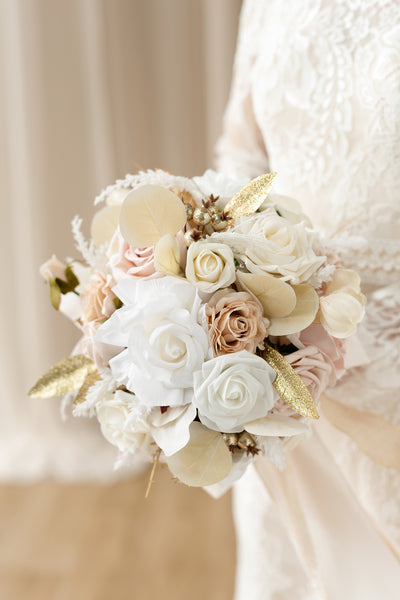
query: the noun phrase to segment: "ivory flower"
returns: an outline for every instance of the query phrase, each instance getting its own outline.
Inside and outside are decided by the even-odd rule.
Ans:
[[[120,402],[123,407],[128,407],[128,413],[125,417],[124,426],[124,430],[130,434],[150,434],[158,446],[162,449],[167,457],[181,450],[188,442],[190,437],[189,428],[196,416],[196,409],[192,403],[177,407],[166,407],[166,410],[161,410],[159,406],[150,408],[143,405],[138,397],[118,389],[114,395],[114,403]]]
[[[40,273],[43,278],[48,281],[57,278],[65,281],[65,276],[66,264],[61,261],[53,254],[51,258],[41,265],[40,269]]]
[[[325,257],[316,256],[313,249],[313,235],[302,222],[293,224],[287,219],[279,216],[274,210],[269,209],[251,217],[239,219],[234,228],[234,232],[245,235],[248,241],[241,257],[249,271],[253,273],[269,273],[277,276],[293,284],[299,284],[307,281],[310,277],[325,261]]]
[[[341,339],[346,338],[355,333],[357,325],[363,318],[365,310],[365,296],[361,293],[360,284],[360,279],[357,273],[351,270],[341,269],[337,269],[334,274],[332,279],[326,287],[325,293],[320,299],[320,303],[319,318],[322,325],[331,336]]]
[[[206,333],[197,320],[201,302],[194,287],[187,282],[170,276],[141,282],[124,278],[113,290],[125,305],[117,311],[99,328],[96,339],[108,344],[113,344],[126,349],[110,360],[110,366],[115,379],[137,395],[146,406],[177,406],[189,403],[192,397],[193,372],[200,368],[209,351],[209,346]]]
[[[124,396],[122,397],[114,394],[111,398],[101,402],[97,408],[97,415],[103,435],[110,443],[118,447],[121,452],[134,454],[140,450],[148,451],[152,440],[150,435],[146,432],[136,432],[133,428],[129,426],[129,420],[131,408],[128,399]],[[133,395],[128,395],[133,399]]]
[[[221,288],[226,287],[235,281],[236,276],[235,271],[234,257],[231,249],[227,245],[211,242],[197,242],[191,244],[187,253],[186,274],[187,279],[201,291],[208,293],[212,293]]]
[[[266,326],[261,305],[252,295],[246,292],[237,292],[231,289],[226,289],[217,291],[206,304],[205,312],[208,322],[210,340],[215,356],[245,350],[254,353],[257,347],[261,345],[267,334]]]
[[[194,403],[198,409],[201,422],[211,429],[223,432],[238,432],[243,431],[245,423],[265,416],[273,406],[276,400],[276,393],[272,384],[276,376],[275,371],[260,357],[244,350],[236,353],[224,355],[205,362],[200,370],[194,373]]]

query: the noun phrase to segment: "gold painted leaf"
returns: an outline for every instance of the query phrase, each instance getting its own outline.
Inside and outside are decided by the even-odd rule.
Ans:
[[[254,213],[263,203],[266,199],[276,176],[276,173],[267,173],[256,178],[251,181],[235,194],[225,207],[224,214],[228,214],[234,220],[244,216],[248,216]]]
[[[77,395],[74,400],[73,404],[76,405],[80,404],[86,400],[86,395],[89,389],[100,379],[100,373],[96,370],[87,374],[83,383],[79,390]]]
[[[186,225],[186,211],[183,203],[171,190],[155,185],[144,185],[130,192],[126,197],[122,205],[119,222],[122,236],[132,246],[141,248],[154,246],[164,235],[169,234],[175,235]]]
[[[82,354],[78,355],[72,356],[57,363],[45,374],[39,380],[28,393],[29,396],[35,398],[48,398],[63,395],[69,392],[77,390],[84,384],[85,379],[88,374],[98,371],[93,361]]]
[[[232,457],[220,433],[209,429],[195,420],[190,426],[190,439],[187,445],[181,450],[167,458],[167,463],[173,475],[186,485],[196,487],[206,486],[214,484],[224,479],[230,473],[232,466]]]
[[[276,350],[267,345],[261,355],[263,359],[276,371],[276,377],[273,384],[281,399],[300,415],[313,419],[318,419],[319,417],[316,406],[312,397],[300,376],[294,370],[287,360]]]

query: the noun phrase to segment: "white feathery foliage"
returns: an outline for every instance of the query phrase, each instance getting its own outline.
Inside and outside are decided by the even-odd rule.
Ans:
[[[321,288],[323,284],[328,282],[332,280],[333,275],[336,269],[336,266],[332,264],[326,264],[318,269],[310,278],[307,283],[309,284],[317,290]]]
[[[110,194],[115,191],[121,189],[136,189],[144,185],[159,185],[169,188],[173,188],[181,190],[186,190],[191,193],[195,201],[200,203],[204,196],[196,182],[191,179],[186,177],[176,176],[159,169],[155,170],[140,171],[135,175],[127,174],[125,179],[118,180],[113,184],[104,189],[95,199],[94,204],[97,205],[105,201]]]
[[[77,215],[76,215],[71,222],[72,234],[75,241],[75,245],[77,249],[81,254],[87,264],[95,270],[104,270],[107,261],[106,250],[107,245],[105,245],[98,247],[94,244],[92,240],[90,242],[86,240],[81,230],[83,219]]]
[[[110,395],[114,393],[118,385],[118,384],[112,376],[111,369],[106,368],[100,372],[101,378],[94,385],[90,387],[86,395],[86,400],[78,405],[73,407],[73,416],[84,416],[91,417],[96,414],[96,406],[104,400],[110,397]]]

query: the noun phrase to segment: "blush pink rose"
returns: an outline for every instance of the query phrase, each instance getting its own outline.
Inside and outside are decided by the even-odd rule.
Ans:
[[[266,326],[261,305],[253,296],[246,292],[238,292],[232,289],[225,289],[217,291],[211,298],[206,306],[205,311],[208,323],[210,341],[215,356],[246,350],[254,353],[257,347],[261,346],[267,334]]]
[[[95,336],[98,328],[103,321],[109,318],[116,309],[115,301],[116,297],[111,288],[116,284],[111,276],[97,271],[90,279],[87,286],[81,295],[82,325],[83,335],[82,343],[83,353],[94,361],[99,369],[107,365],[108,361],[121,349],[96,341]]]
[[[109,252],[109,264],[113,276],[116,282],[119,282],[121,279],[130,277],[138,279],[151,279],[163,276],[156,272],[154,261],[154,247],[140,248],[136,248],[128,244],[122,236],[118,228],[111,241]]]
[[[335,385],[337,381],[345,372],[346,342],[332,337],[326,331],[320,324],[313,324],[298,334],[287,336],[288,341],[299,349],[285,356],[288,361],[296,372],[303,380],[315,402],[317,402],[320,396],[327,388]],[[287,416],[292,416],[297,414],[285,403],[280,398],[274,406],[274,411]]]
[[[115,283],[110,275],[106,275],[100,272],[96,272],[90,279],[87,286],[81,295],[82,319],[84,323],[88,322],[92,322],[98,325],[104,320],[109,318],[116,308],[115,301],[116,297],[112,290]]]
[[[41,265],[40,269],[40,273],[43,278],[48,281],[57,278],[65,281],[66,276],[65,273],[67,265],[58,259],[54,253],[51,258]]]

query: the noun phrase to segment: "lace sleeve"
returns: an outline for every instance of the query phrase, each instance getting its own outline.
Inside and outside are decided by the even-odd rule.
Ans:
[[[219,171],[243,177],[254,177],[268,170],[268,159],[262,135],[258,127],[254,113],[252,97],[252,68],[257,52],[257,39],[259,31],[257,14],[264,3],[258,3],[253,0],[247,0],[243,6],[241,14],[237,47],[234,64],[232,85],[230,95],[223,122],[223,133],[216,146],[216,165]]]

